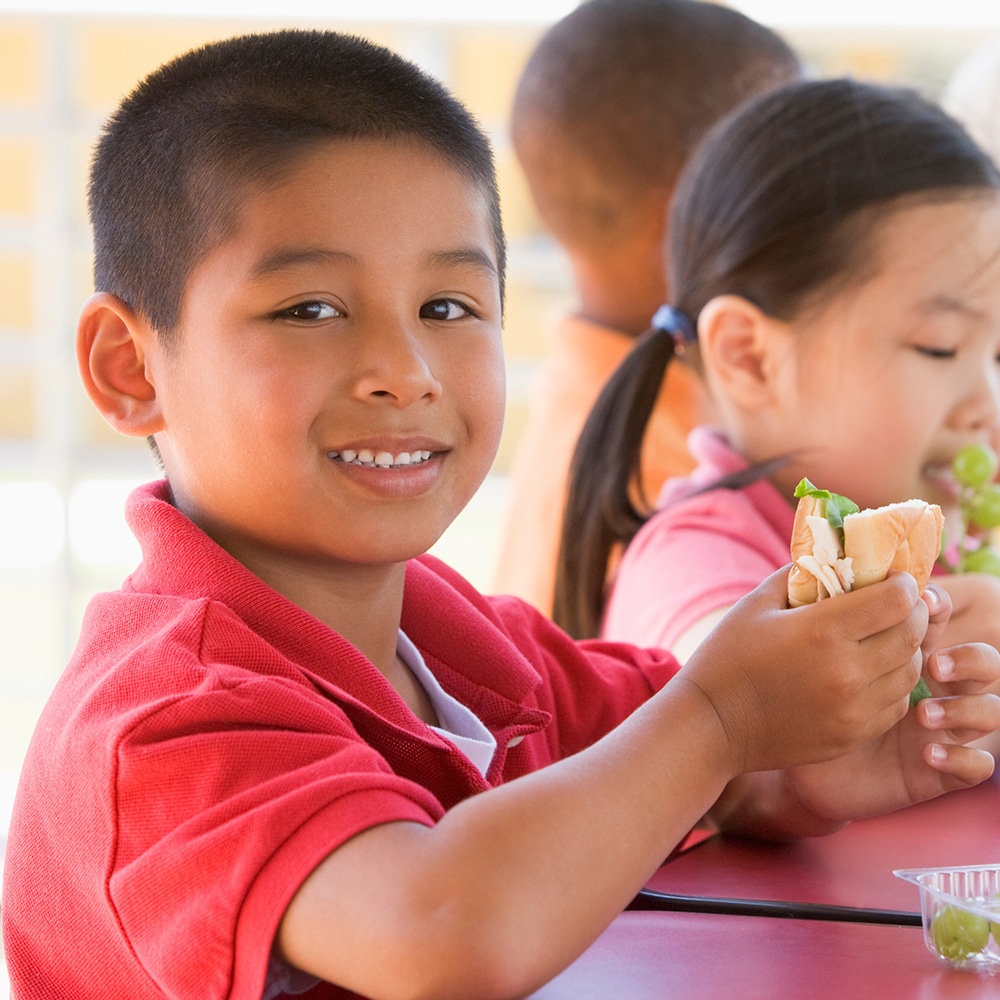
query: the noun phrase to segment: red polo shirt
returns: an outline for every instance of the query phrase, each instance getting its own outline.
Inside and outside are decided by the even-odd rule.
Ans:
[[[486,598],[431,556],[409,564],[402,625],[445,690],[472,709],[497,738],[498,749],[485,779],[462,753],[413,715],[375,666],[347,641],[273,590],[225,552],[171,505],[164,482],[142,487],[128,500],[127,517],[143,548],[143,562],[119,591],[96,596],[87,609],[79,645],[41,716],[24,764],[9,834],[2,911],[4,940],[14,1000],[85,1000],[92,998],[260,998],[276,926],[295,891],[319,862],[350,836],[375,824],[402,819],[433,825],[454,802],[581,750],[616,725],[678,669],[671,656],[610,643],[574,643],[530,607],[514,598]],[[347,995],[321,985],[309,997]]]

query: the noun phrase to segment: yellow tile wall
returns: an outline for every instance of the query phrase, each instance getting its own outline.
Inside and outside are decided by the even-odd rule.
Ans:
[[[20,441],[29,441],[34,435],[36,430],[34,416],[35,394],[35,381],[30,370],[25,365],[8,365],[0,370],[0,437]]]
[[[34,299],[35,287],[35,268],[31,257],[23,252],[0,252],[0,329],[8,328],[8,335],[19,337],[34,333],[35,319]]]
[[[37,140],[27,136],[0,137],[0,216],[31,217],[37,206],[36,181],[38,169]]]
[[[8,17],[0,25],[0,104],[14,107],[29,106],[39,102],[44,88],[44,81],[41,54],[43,29],[41,23]]]
[[[236,28],[213,22],[166,22],[158,20],[80,21],[75,26],[75,44],[78,70],[74,84],[82,108],[101,110],[112,107],[145,76],[164,62],[180,53],[214,39],[234,33]]]

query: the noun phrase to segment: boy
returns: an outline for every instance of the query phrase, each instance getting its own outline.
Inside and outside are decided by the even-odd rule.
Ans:
[[[692,825],[710,809],[727,828],[782,836],[826,832],[848,819],[982,780],[993,760],[954,741],[1000,724],[1000,705],[972,691],[1000,674],[1000,654],[968,646],[927,660],[933,683],[951,678],[967,696],[940,701],[942,722],[906,710],[907,693],[949,610],[933,593],[922,602],[909,575],[814,608],[785,611],[782,572],[748,598],[680,672],[669,655],[604,644],[577,645],[517,599],[485,599],[425,552],[487,474],[498,438],[504,394],[500,334],[503,244],[490,148],[465,110],[436,83],[387,49],[335,33],[283,32],[220,41],[166,64],[121,105],[101,138],[90,177],[97,294],[83,308],[77,336],[81,375],[94,404],[119,431],[154,438],[167,478],[132,495],[126,514],[143,547],[143,563],[121,589],[91,602],[78,649],[43,713],[26,760],[10,833],[2,914],[14,998],[74,998],[473,997],[522,997],[555,974],[591,943]]]
[[[587,0],[548,30],[538,43],[519,81],[512,113],[513,144],[541,219],[568,256],[579,301],[579,313],[562,318],[551,332],[549,355],[534,387],[527,425],[514,455],[493,591],[520,596],[552,616],[555,571],[570,460],[583,423],[605,382],[667,298],[664,254],[668,207],[681,169],[709,126],[744,99],[799,77],[795,53],[773,32],[732,9],[699,0]],[[646,504],[654,504],[665,478],[691,471],[686,434],[712,414],[702,382],[688,366],[673,366],[661,392],[644,444],[641,485]]]

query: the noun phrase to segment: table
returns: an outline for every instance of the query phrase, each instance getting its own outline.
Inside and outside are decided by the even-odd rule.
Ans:
[[[918,889],[892,875],[893,869],[940,867],[977,864],[1000,864],[1000,776],[971,789],[963,790],[885,816],[853,823],[832,835],[780,846],[725,836],[711,837],[673,858],[653,875],[646,887],[662,892],[717,897],[789,901],[866,908],[919,911]]]
[[[531,996],[531,1000],[795,1000],[861,1000],[874,997],[962,1000],[995,1000],[1000,990],[1000,979],[951,970],[925,949],[920,928],[708,914],[626,912],[570,967]]]
[[[713,912],[624,912],[574,964],[532,996],[532,1000],[711,1000],[724,996],[737,1000],[816,1000],[879,997],[918,997],[922,1000],[983,1000],[1000,996],[1000,978],[952,970],[927,950],[915,916],[920,910],[917,888],[892,876],[893,869],[1000,863],[1000,775],[987,782],[886,816],[851,824],[831,836],[784,845],[767,844],[725,836],[712,836],[668,860],[649,881],[647,889],[689,897],[798,903],[810,907],[846,907],[854,910],[905,911],[915,924],[865,922],[866,917],[812,919]]]

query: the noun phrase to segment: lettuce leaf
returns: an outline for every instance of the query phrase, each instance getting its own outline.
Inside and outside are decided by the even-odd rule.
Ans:
[[[826,501],[824,513],[828,523],[842,535],[844,518],[850,514],[859,512],[859,506],[845,496],[816,488],[807,478],[803,478],[797,486],[793,495],[797,499],[807,496]]]

